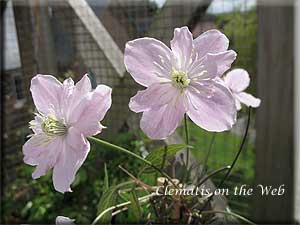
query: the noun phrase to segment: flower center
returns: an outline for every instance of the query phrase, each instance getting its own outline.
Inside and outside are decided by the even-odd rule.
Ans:
[[[63,122],[62,120],[59,120],[52,116],[47,116],[45,120],[41,123],[41,127],[44,133],[48,135],[49,136],[62,136],[66,134],[67,132],[67,128]]]
[[[190,81],[190,80],[185,72],[175,70],[174,68],[171,74],[172,82],[172,83],[174,87],[183,88],[187,87],[189,85]]]

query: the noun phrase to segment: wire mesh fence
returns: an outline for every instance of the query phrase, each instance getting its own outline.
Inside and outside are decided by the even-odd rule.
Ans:
[[[6,175],[6,182],[13,182],[17,177],[16,167],[22,161],[21,147],[25,140],[28,133],[27,123],[32,118],[33,106],[29,91],[30,79],[37,73],[58,75],[59,80],[71,75],[77,81],[86,71],[94,83],[102,83],[113,87],[113,105],[104,122],[108,128],[104,133],[107,137],[122,131],[126,132],[131,129],[135,130],[138,126],[138,116],[128,110],[128,101],[140,88],[125,70],[122,59],[126,42],[135,38],[147,36],[159,39],[168,45],[173,35],[173,28],[187,25],[193,33],[194,37],[210,29],[220,29],[228,36],[231,42],[231,48],[238,52],[238,59],[233,67],[242,67],[248,70],[254,82],[251,86],[251,91],[255,93],[256,59],[256,10],[254,1],[240,0],[216,0],[212,1],[188,0],[183,2],[175,1],[142,0],[138,1],[121,1],[117,0],[105,1],[78,0],[74,1],[49,1],[45,3],[41,1],[37,4],[27,4],[21,1],[8,1],[4,16],[6,29],[5,54],[13,50],[9,47],[12,43],[18,51],[14,54],[19,56],[19,62],[14,61],[10,58],[5,59],[14,66],[5,68],[5,104],[4,108],[5,124],[4,144]],[[230,132],[216,135],[208,164],[212,169],[229,164],[233,158],[234,151],[238,148],[245,124],[245,115],[242,111],[237,126]],[[254,178],[254,147],[255,131],[253,121],[248,144],[241,158],[241,162],[235,170],[231,180],[224,185],[232,187],[245,183],[252,186]],[[201,131],[191,125],[191,129],[195,134],[194,143],[200,146],[201,153],[194,152],[195,156],[201,161],[210,143],[211,135]],[[230,206],[245,215],[251,215],[251,206],[249,197],[242,197],[230,196]],[[219,182],[217,177],[214,181]]]

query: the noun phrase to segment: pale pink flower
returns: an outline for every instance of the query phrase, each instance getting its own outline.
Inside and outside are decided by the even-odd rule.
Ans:
[[[55,224],[58,225],[75,225],[74,221],[76,220],[72,219],[71,219],[67,217],[61,216],[57,216],[56,219]]]
[[[56,190],[63,193],[67,191],[71,191],[70,186],[74,179],[77,171],[86,159],[90,149],[90,145],[86,137],[95,135],[101,132],[103,126],[99,123],[104,117],[111,105],[111,88],[104,85],[98,85],[93,91],[87,74],[75,85],[71,78],[66,79],[62,84],[55,77],[48,75],[36,75],[31,81],[31,91],[34,103],[38,111],[34,119],[30,123],[30,127],[33,132],[30,139],[23,145],[24,163],[37,167],[31,176],[36,179],[46,174],[49,169],[53,168],[53,183]]]
[[[229,68],[236,57],[236,53],[228,48],[229,42],[225,35],[216,30],[211,30],[204,33],[194,40],[190,32],[187,27],[183,27],[174,29],[174,37],[171,43],[171,49],[158,40],[151,38],[141,38],[128,42],[125,49],[125,64],[128,71],[136,82],[147,88],[138,92],[135,96],[131,98],[129,105],[130,109],[136,113],[143,112],[142,118],[140,124],[142,130],[152,139],[164,139],[173,132],[181,122],[186,112],[191,120],[199,126],[209,131],[214,131],[218,132],[230,129],[236,120],[236,111],[233,98],[227,87],[221,82],[219,77]]]
[[[261,100],[258,98],[256,98],[250,94],[249,94],[243,91],[248,87],[250,83],[250,79],[249,75],[247,71],[243,69],[235,69],[229,72],[228,72],[224,78],[224,81],[226,85],[231,91],[234,97],[237,110],[241,110],[241,103],[245,104],[246,106],[250,106],[255,108],[259,107]]]

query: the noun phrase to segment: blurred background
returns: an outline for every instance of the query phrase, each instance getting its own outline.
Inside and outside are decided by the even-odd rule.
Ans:
[[[260,98],[262,102],[260,109],[252,110],[252,117],[246,146],[230,178],[223,186],[232,189],[245,183],[249,188],[261,184],[276,187],[284,184],[286,193],[282,196],[261,196],[258,192],[251,196],[228,196],[226,201],[233,211],[260,223],[290,223],[300,217],[300,201],[295,188],[295,165],[293,96],[294,66],[294,1],[225,0],[137,0],[133,1],[109,0],[49,0],[13,1],[1,1],[1,59],[2,134],[1,163],[1,205],[2,223],[53,223],[57,215],[64,215],[76,219],[77,224],[91,223],[97,213],[98,203],[104,189],[104,163],[106,163],[111,185],[127,179],[117,167],[120,163],[131,171],[137,170],[139,163],[123,155],[94,147],[80,170],[72,187],[73,192],[62,195],[53,189],[50,173],[38,180],[32,180],[31,175],[33,168],[24,164],[22,160],[22,146],[30,133],[28,122],[33,118],[34,108],[29,90],[31,78],[38,73],[55,75],[60,81],[71,76],[76,82],[87,72],[94,86],[101,83],[111,86],[113,90],[113,104],[103,123],[108,128],[101,133],[99,137],[128,148],[144,156],[154,146],[161,144],[151,142],[139,129],[139,116],[128,109],[129,99],[142,87],[135,83],[124,67],[123,58],[125,43],[130,40],[145,36],[157,38],[169,45],[175,27],[188,26],[195,38],[209,29],[218,29],[225,33],[230,41],[230,47],[239,54],[232,68],[244,68],[250,73],[251,83],[247,91]],[[208,171],[212,171],[231,163],[237,151],[244,133],[247,117],[247,110],[243,109],[239,114],[237,123],[231,131],[215,134],[205,131],[190,122],[191,145],[196,146],[192,151],[196,163],[203,164],[209,150]],[[177,133],[167,142],[180,142],[184,132],[179,128]],[[115,219],[114,223],[120,223],[125,219],[130,221],[130,216],[125,213]],[[216,184],[223,176],[216,176],[211,180]],[[145,182],[153,183],[153,177],[147,176]]]

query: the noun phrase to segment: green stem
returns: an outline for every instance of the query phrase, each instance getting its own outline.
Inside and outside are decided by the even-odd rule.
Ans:
[[[226,170],[229,170],[230,168],[230,166],[226,166],[226,167],[221,168],[215,171],[214,171],[206,176],[202,178],[196,186],[199,187],[210,178],[217,174]]]
[[[243,221],[253,225],[257,225],[255,223],[244,217],[232,212],[219,210],[212,210],[210,211],[203,211],[202,214],[211,214],[220,213],[233,216]]]
[[[237,161],[244,147],[248,134],[249,127],[250,123],[251,111],[251,107],[249,107],[248,110],[248,116],[247,123],[245,131],[241,144],[237,153],[230,167],[227,171],[227,172],[221,181],[216,188],[216,190],[220,188],[224,183],[229,176]],[[209,202],[214,196],[215,192],[213,192],[213,193],[210,197],[205,203],[200,211],[200,213],[202,212]]]
[[[172,183],[173,183],[172,178],[167,174],[157,167],[147,160],[136,154],[124,148],[110,143],[100,139],[93,137],[88,137],[88,139],[100,145],[116,150],[120,152],[125,153],[137,159],[138,159],[151,167],[157,171],[165,177]]]
[[[185,131],[186,145],[188,146],[189,144],[189,136],[188,129],[187,118],[187,114],[185,114],[184,117],[184,123]],[[189,179],[188,178],[188,173],[189,159],[190,149],[188,148],[190,147],[186,147],[186,174],[185,178]]]
[[[108,208],[106,209],[98,215],[92,223],[92,225],[95,225],[103,216],[104,215],[108,212],[118,208],[126,206],[132,204],[131,200],[126,202],[122,203]],[[139,199],[137,200],[142,202],[149,199],[149,198],[154,195],[152,194],[138,198]]]
[[[201,177],[204,176],[207,171],[208,158],[209,158],[211,151],[215,138],[216,133],[213,133],[210,143],[208,151],[205,157],[205,159],[203,165],[203,169],[201,173]]]

